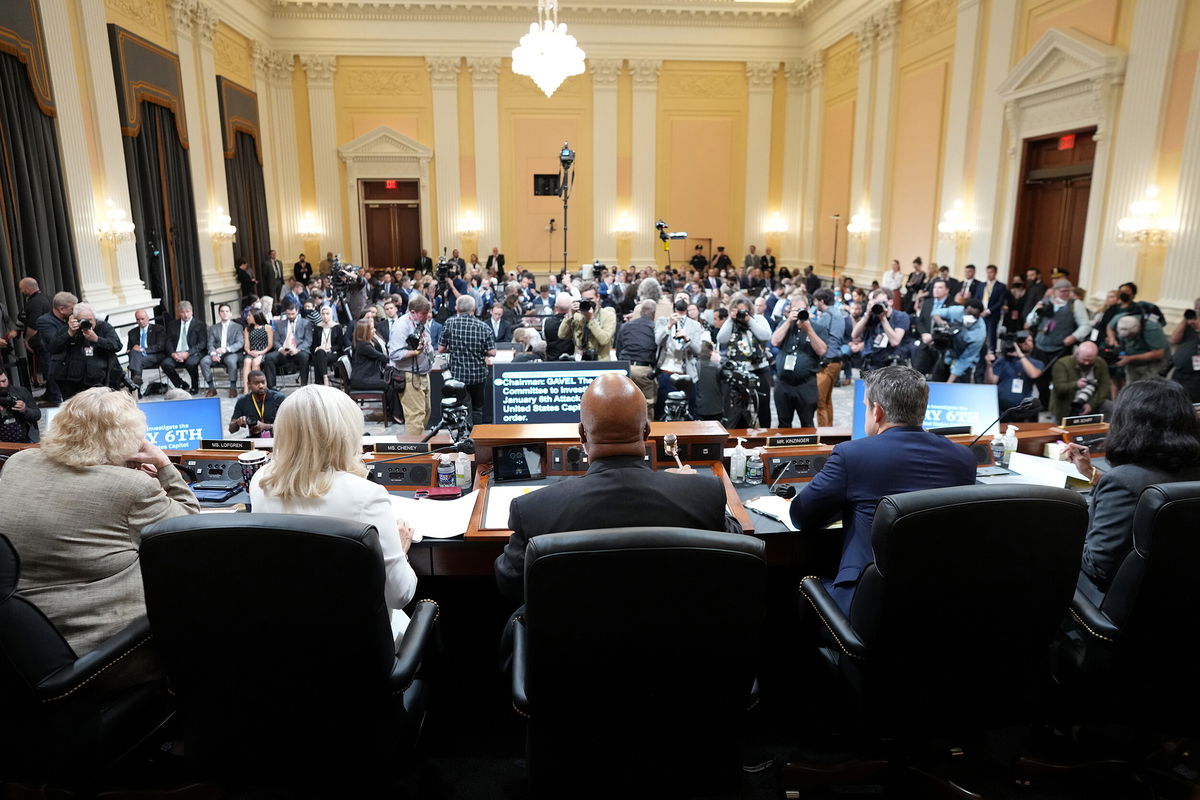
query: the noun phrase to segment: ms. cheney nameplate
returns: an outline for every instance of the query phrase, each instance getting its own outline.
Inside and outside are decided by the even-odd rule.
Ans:
[[[427,453],[431,452],[431,445],[427,442],[378,442],[374,444],[374,452],[377,454],[412,454]]]

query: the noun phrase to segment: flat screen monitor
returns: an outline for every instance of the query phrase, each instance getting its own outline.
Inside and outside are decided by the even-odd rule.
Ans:
[[[996,385],[979,384],[929,382],[929,396],[923,428],[933,429],[969,426],[969,432],[978,435],[999,416],[997,390]],[[855,381],[852,438],[865,437],[866,410],[864,406],[865,382],[861,379]]]
[[[589,384],[599,375],[608,373],[629,374],[629,362],[613,361],[555,361],[543,362],[493,363],[493,419],[496,424],[526,424],[578,422],[581,397]]]
[[[189,400],[140,402],[138,406],[147,417],[147,440],[163,449],[189,450],[199,448],[201,439],[224,439],[221,417],[220,400],[216,398],[197,398]],[[42,430],[46,430],[59,408],[45,409],[41,426]]]

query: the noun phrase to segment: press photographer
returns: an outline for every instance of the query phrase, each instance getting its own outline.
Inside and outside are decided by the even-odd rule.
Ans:
[[[896,364],[906,363],[910,357],[904,340],[911,321],[907,313],[893,309],[889,292],[878,288],[870,293],[866,311],[853,328],[851,338],[862,341],[862,368],[864,372]]]
[[[0,441],[18,443],[31,443],[38,442],[40,437],[37,423],[41,416],[41,412],[29,391],[23,387],[10,385],[9,376],[0,370]]]
[[[801,427],[812,427],[818,400],[817,375],[828,350],[827,344],[815,331],[808,309],[796,305],[790,310],[782,324],[772,333],[771,344],[778,349],[776,365],[777,377],[774,394],[779,427],[792,427],[793,416],[798,413]]]
[[[1090,330],[1087,308],[1073,297],[1072,284],[1063,278],[1054,283],[1053,287],[1026,317],[1026,327],[1035,332],[1035,346],[1034,355],[1040,360],[1048,364],[1087,336]]]
[[[723,323],[717,335],[717,343],[723,348],[727,362],[733,362],[753,373],[757,379],[754,388],[757,400],[755,411],[758,423],[765,426],[770,424],[770,374],[769,361],[766,345],[771,340],[771,329],[765,316],[751,314],[751,301],[744,296],[737,296],[731,306],[730,315]],[[722,374],[728,378],[734,377],[728,368]]]
[[[950,383],[961,381],[969,382],[980,359],[986,340],[986,326],[982,321],[983,305],[978,298],[967,299],[963,305],[944,308],[939,316],[935,317],[935,322],[942,321],[956,327],[952,329],[942,362],[948,370],[938,370],[937,375],[945,375],[944,380]]]
[[[1082,414],[1103,413],[1107,416],[1111,403],[1111,378],[1107,363],[1098,357],[1098,347],[1094,342],[1084,341],[1079,344],[1073,356],[1064,356],[1055,361],[1051,369],[1053,388],[1050,398],[1049,409],[1057,422],[1064,417]]]
[[[108,322],[96,320],[94,310],[87,303],[76,303],[60,335],[48,341],[47,348],[52,358],[55,379],[61,389],[63,397],[67,399],[89,388],[101,386],[119,386],[122,376],[115,354],[122,348],[119,337]],[[54,361],[56,355],[60,360]]]
[[[1004,412],[1033,395],[1036,380],[1041,377],[1045,365],[1041,361],[1030,357],[1033,347],[1033,341],[1028,331],[1019,331],[1013,334],[1004,333],[998,337],[997,352],[989,352],[986,357],[985,383],[998,385],[999,411]],[[1009,422],[1037,422],[1037,411],[1009,414]]]
[[[580,300],[571,303],[571,312],[565,316],[558,330],[559,337],[573,340],[575,344],[575,351],[581,361],[605,361],[613,359],[613,343],[615,338],[617,323],[615,311],[611,308],[599,308],[598,303],[597,286],[595,282],[589,281],[583,283],[580,289]]]
[[[663,418],[667,396],[678,388],[673,383],[673,375],[687,376],[688,380],[682,388],[688,396],[688,413],[695,417],[695,385],[698,375],[696,360],[700,353],[703,331],[699,323],[687,317],[688,300],[683,297],[675,301],[673,314],[656,331],[655,338],[657,347],[658,379],[658,389],[656,401],[656,410],[659,420]]]

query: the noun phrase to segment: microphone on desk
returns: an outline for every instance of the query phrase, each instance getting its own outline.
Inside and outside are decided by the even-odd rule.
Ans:
[[[769,492],[784,499],[792,499],[796,494],[796,488],[794,484],[787,484],[779,485],[779,482],[792,466],[794,462],[790,459],[776,477],[769,488]]]
[[[1024,399],[1021,403],[1006,410],[992,423],[983,430],[968,446],[968,448],[972,447],[995,425],[1003,421],[1011,414],[1018,412],[1037,412],[1042,410],[1042,405],[1038,397],[1031,396]]]
[[[474,454],[476,450],[475,442],[469,438],[460,442],[433,449],[427,452],[405,454],[391,458],[376,460],[371,462],[372,466],[380,464],[392,463],[436,454],[444,452],[459,452],[469,454]],[[368,472],[368,480],[374,481],[374,472]]]

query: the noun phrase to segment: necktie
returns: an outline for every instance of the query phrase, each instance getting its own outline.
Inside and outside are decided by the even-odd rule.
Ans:
[[[140,334],[140,346],[144,352],[147,348],[147,332],[148,326],[141,328]]]
[[[285,347],[292,349],[295,347],[294,334],[293,336],[294,328],[294,323],[289,320],[287,328],[287,334],[285,338]]]
[[[983,300],[985,307],[987,306],[991,295],[994,282],[988,282],[986,285]]]
[[[181,322],[179,339],[177,343],[177,352],[183,352],[188,350],[187,341],[187,337],[188,321]]]
[[[227,341],[228,325],[231,324],[227,322],[222,324],[221,331],[221,341],[220,345],[221,349],[226,349],[227,345]]]

